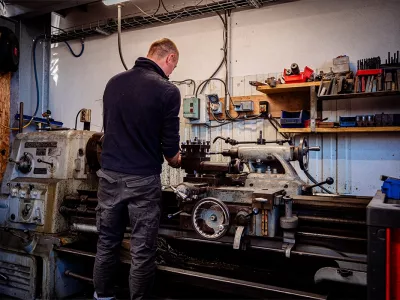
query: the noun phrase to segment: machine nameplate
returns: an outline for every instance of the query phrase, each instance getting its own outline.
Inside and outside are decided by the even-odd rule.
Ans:
[[[57,146],[57,142],[26,142],[25,144],[25,148],[56,148]]]
[[[45,175],[47,174],[47,169],[45,168],[35,168],[34,170],[34,174]]]
[[[48,149],[44,148],[37,148],[36,151],[36,155],[39,156],[46,156],[46,150]]]

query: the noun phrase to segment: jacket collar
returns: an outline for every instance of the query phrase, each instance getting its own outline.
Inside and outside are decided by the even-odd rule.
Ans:
[[[143,57],[140,57],[136,60],[134,68],[138,67],[154,71],[155,72],[164,78],[168,80],[169,78],[159,66],[153,61],[147,58]]]

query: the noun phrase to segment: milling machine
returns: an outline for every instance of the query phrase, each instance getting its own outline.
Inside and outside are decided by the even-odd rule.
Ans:
[[[171,276],[184,276],[186,282],[222,288],[228,284],[247,296],[284,295],[294,298],[326,299],[326,295],[338,292],[337,285],[352,286],[346,293],[362,298],[365,292],[367,268],[367,241],[366,208],[372,197],[355,197],[312,193],[317,186],[334,183],[332,178],[310,186],[299,177],[294,166],[295,162],[313,180],[307,171],[309,151],[319,151],[318,147],[310,147],[306,138],[295,147],[289,140],[265,141],[260,134],[258,141],[243,142],[221,137],[231,147],[219,153],[211,152],[211,142],[195,139],[182,144],[182,168],[186,173],[182,183],[172,186],[163,186],[163,212],[159,233],[158,254],[159,272]],[[1,264],[20,271],[22,275],[16,277],[0,266],[0,292],[21,299],[48,298],[63,298],[81,290],[90,280],[96,248],[97,171],[100,167],[102,134],[85,131],[68,131],[19,134],[15,142],[1,191],[0,218]],[[128,245],[124,240],[121,258],[120,285],[126,286],[128,275],[125,264],[130,264]],[[212,162],[210,156],[219,154],[226,158],[226,162]],[[127,227],[126,238],[130,237]]]

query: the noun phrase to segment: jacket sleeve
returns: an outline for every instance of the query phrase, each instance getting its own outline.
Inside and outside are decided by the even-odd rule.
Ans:
[[[163,119],[162,123],[161,136],[162,150],[165,157],[170,158],[174,157],[179,151],[179,144],[180,140],[179,129],[179,114],[181,103],[181,98],[180,94],[179,89],[174,86],[167,90],[164,96],[163,103]]]

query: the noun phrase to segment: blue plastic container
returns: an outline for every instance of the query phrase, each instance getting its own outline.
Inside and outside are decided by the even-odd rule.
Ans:
[[[400,179],[392,178],[387,178],[384,182],[381,188],[382,192],[386,194],[387,197],[391,199],[400,200]]]
[[[305,121],[310,119],[310,116],[308,111],[302,110],[300,111],[294,112],[282,111],[281,117],[280,121],[282,128],[304,128],[305,126]]]

